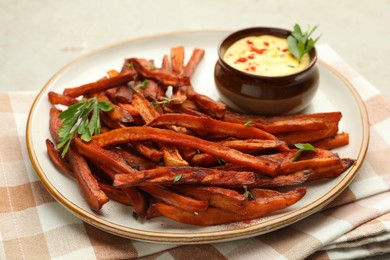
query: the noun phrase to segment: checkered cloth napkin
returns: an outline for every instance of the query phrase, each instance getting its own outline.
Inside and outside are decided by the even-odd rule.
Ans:
[[[360,259],[364,257],[380,256],[384,259],[390,259],[390,162],[389,158],[390,148],[390,100],[386,99],[377,89],[354,71],[327,45],[322,45],[317,48],[321,58],[342,73],[354,86],[363,98],[369,114],[370,124],[370,144],[366,158],[357,176],[345,191],[326,209],[290,226],[261,236],[229,242],[214,244],[180,246],[154,244],[130,240],[112,235],[84,223],[57,203],[44,188],[34,171],[26,151],[25,128],[28,112],[36,93],[18,92],[0,93],[0,243],[0,259],[129,259],[133,258],[156,259],[331,259]]]

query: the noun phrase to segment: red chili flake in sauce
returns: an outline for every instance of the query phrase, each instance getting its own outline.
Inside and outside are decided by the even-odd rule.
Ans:
[[[249,59],[254,59],[254,54],[251,54],[246,57]]]
[[[235,63],[242,62],[246,62],[247,60],[247,58],[243,57],[238,58],[235,62]]]
[[[251,47],[250,51],[255,52],[261,55],[267,50],[265,49],[260,49],[253,47]]]
[[[266,46],[269,46],[269,42],[264,42],[262,43]]]
[[[248,45],[253,45],[253,41],[249,40],[246,41]]]
[[[288,51],[288,49],[284,49],[281,51],[286,52]]]
[[[248,69],[251,71],[255,72],[256,71],[256,67],[254,66],[250,66]]]

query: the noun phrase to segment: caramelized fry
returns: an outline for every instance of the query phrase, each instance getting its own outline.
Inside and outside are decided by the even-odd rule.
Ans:
[[[96,180],[93,176],[87,163],[84,158],[80,155],[71,147],[70,148],[67,153],[67,157],[71,165],[77,181],[83,192],[85,198],[88,204],[92,210],[97,211],[102,208],[103,205],[108,202],[108,198],[105,194],[100,188]]]
[[[143,77],[147,79],[152,79],[164,85],[169,86],[178,87],[184,85],[190,85],[189,78],[175,75],[169,72],[162,70],[157,69],[153,70],[151,70],[143,66],[140,60],[136,58],[131,58],[127,60],[127,62],[132,63],[137,72]]]
[[[144,218],[148,207],[148,201],[142,192],[136,187],[125,187],[127,188],[122,188],[122,190],[130,201],[135,211],[139,217]]]
[[[155,168],[158,165],[153,161],[147,160],[147,159],[137,155],[133,153],[126,150],[116,149],[111,152],[113,152],[117,154],[121,157],[133,168],[139,170],[143,170]]]
[[[183,75],[184,73],[184,60],[185,56],[184,51],[184,47],[182,46],[179,46],[171,48],[171,52],[170,55],[172,72],[178,75]]]
[[[154,144],[147,142],[132,142],[132,143],[136,148],[137,151],[144,156],[154,162],[158,162],[163,158],[164,154],[163,152],[154,147]]]
[[[169,58],[167,54],[166,53],[163,57],[161,67],[161,69],[168,72],[172,72],[171,67],[169,62]]]
[[[131,174],[116,174],[113,185],[117,187],[125,187],[141,185],[141,186],[158,184],[162,185],[179,184],[192,184],[213,185],[233,187],[241,187],[244,185],[252,185],[255,180],[255,175],[251,172],[234,172],[208,168],[184,167],[159,167],[159,168],[141,171]]]
[[[98,101],[105,101],[109,103],[113,108],[109,111],[104,114],[107,115],[111,121],[121,123],[129,123],[134,121],[130,113],[126,110],[112,103],[106,95],[102,92],[97,97]]]
[[[203,59],[205,52],[203,49],[195,48],[189,60],[184,69],[184,76],[189,77],[191,77],[199,63]]]
[[[110,165],[111,169],[118,173],[125,173],[130,174],[136,172],[136,170],[132,168],[126,163],[117,156],[108,150],[104,149],[99,146],[93,141],[89,142],[90,143],[85,142],[78,138],[74,138],[74,142],[78,152],[92,161],[96,161],[100,164],[106,165]]]
[[[61,114],[61,111],[55,108],[51,108],[50,111],[50,117],[49,128],[50,132],[55,144],[57,144],[59,141],[59,137],[58,132],[61,127],[61,119],[59,119],[59,115]]]
[[[133,91],[130,87],[123,85],[115,88],[111,88],[106,90],[105,93],[110,100],[116,104],[120,103],[124,103],[126,104],[131,103],[133,92]]]
[[[98,181],[98,184],[102,191],[107,195],[110,200],[113,200],[118,202],[129,206],[133,206],[132,202],[123,191],[122,189],[115,188],[111,185],[103,182],[102,181]]]
[[[344,132],[342,133],[337,133],[335,136],[328,138],[312,143],[313,146],[317,148],[327,149],[329,150],[347,145],[349,144],[349,134]]]
[[[63,93],[64,95],[72,97],[77,97],[83,95],[91,94],[99,92],[107,89],[113,87],[125,84],[134,78],[135,75],[134,70],[127,71],[129,72],[119,74],[118,76],[109,78],[104,78],[95,82],[90,83],[82,85],[78,87],[72,88],[66,88]]]
[[[51,160],[57,168],[64,172],[73,177],[75,177],[71,166],[61,158],[59,151],[55,148],[53,143],[48,139],[46,139],[46,143],[47,151]]]
[[[269,188],[276,188],[288,186],[298,185],[303,183],[307,181],[310,177],[313,171],[311,170],[299,170],[301,171],[294,172],[290,174],[284,175],[279,175],[272,178],[265,178],[267,177],[260,178],[256,176],[254,187]]]
[[[253,126],[274,134],[294,131],[311,130],[317,130],[324,129],[327,127],[326,123],[333,122],[339,122],[341,118],[341,113],[339,112],[320,113],[300,115],[282,116],[267,117],[261,116],[247,115],[235,113],[231,111],[226,111],[223,120],[225,121],[239,123],[244,124],[247,122],[251,122]]]
[[[155,197],[163,201],[168,204],[186,211],[191,212],[199,212],[206,211],[209,205],[207,201],[202,200],[198,200],[185,196],[176,193],[172,191],[165,187],[158,185],[151,185],[149,186],[142,186],[141,189]]]
[[[207,211],[203,212],[191,213],[163,203],[155,203],[154,206],[162,215],[179,222],[196,225],[205,226],[224,224],[234,222],[255,219],[268,215],[274,212],[285,208],[297,202],[306,194],[306,188],[298,188],[290,192],[282,193],[275,192],[272,197],[258,197],[254,200],[248,201],[245,207],[240,211],[233,215],[231,212],[212,207],[209,207]]]
[[[276,135],[279,139],[284,141],[289,145],[293,145],[297,143],[312,143],[323,139],[332,137],[336,135],[338,131],[338,122],[328,122],[330,123],[326,123],[327,127],[327,128],[319,130],[308,130],[296,131],[284,133],[276,134]]]
[[[227,108],[225,104],[214,100],[202,94],[197,93],[193,88],[192,86],[188,85],[187,88],[187,97],[194,102],[195,102],[202,112],[215,118],[221,119],[224,115]]]
[[[79,100],[75,99],[75,98],[59,94],[55,92],[51,91],[48,94],[49,102],[54,105],[58,105],[59,104],[63,105],[68,106],[75,104],[79,102]]]
[[[243,124],[238,124],[217,120],[207,117],[200,117],[183,114],[165,114],[161,115],[147,125],[156,127],[160,126],[173,125],[185,127],[190,129],[201,130],[207,133],[212,133],[221,134],[229,137],[233,137],[251,139],[273,140],[277,140],[276,137],[262,130],[255,128],[246,126]]]
[[[247,198],[242,194],[238,193],[237,191],[220,187],[210,186],[183,185],[179,187],[175,186],[175,190],[181,193],[195,198],[201,200],[208,201],[211,206],[235,213],[239,211],[244,207],[246,202],[247,202]]]
[[[339,165],[333,165],[325,167],[315,169],[308,179],[308,181],[318,180],[321,179],[334,178],[338,176],[342,173],[344,172],[352,166],[355,162],[355,160],[348,158],[342,158]]]
[[[152,140],[152,141],[191,147],[225,160],[253,168],[273,176],[277,174],[279,170],[279,164],[265,158],[259,157],[258,158],[221,145],[191,136],[163,129],[159,129],[148,127],[128,127],[126,128],[116,129],[93,137],[97,144],[103,147],[109,145],[114,145],[124,143],[137,141]]]

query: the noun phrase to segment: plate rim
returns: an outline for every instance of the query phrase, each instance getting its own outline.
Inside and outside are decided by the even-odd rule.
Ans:
[[[34,100],[29,112],[26,127],[26,141],[28,154],[34,169],[40,180],[52,197],[66,209],[83,221],[93,226],[109,233],[127,238],[148,242],[171,244],[196,244],[221,242],[245,238],[270,232],[292,224],[309,216],[319,211],[334,199],[350,184],[357,174],[363,162],[367,152],[369,143],[369,123],[367,110],[361,97],[351,82],[338,71],[327,63],[320,59],[317,62],[343,82],[344,85],[352,95],[360,113],[360,120],[362,127],[362,142],[355,165],[348,170],[336,185],[329,190],[322,196],[311,203],[277,218],[279,220],[267,226],[261,227],[256,227],[267,223],[268,219],[257,224],[249,226],[231,228],[227,230],[221,230],[201,232],[197,232],[195,237],[193,232],[183,233],[148,231],[126,227],[119,224],[108,221],[84,210],[62,195],[51,183],[42,169],[35,152],[33,146],[31,127],[34,113],[38,103],[42,98],[51,84],[60,76],[69,69],[92,56],[101,52],[135,42],[165,37],[172,35],[206,33],[228,33],[232,30],[224,30],[212,29],[210,30],[188,30],[173,32],[155,34],[121,41],[98,48],[77,57],[58,70],[47,82],[39,92]]]

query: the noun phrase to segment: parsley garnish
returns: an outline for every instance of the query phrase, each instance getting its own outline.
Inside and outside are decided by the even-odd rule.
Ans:
[[[252,121],[247,121],[247,123],[246,121],[244,125],[247,126],[253,126],[254,125]]]
[[[294,156],[292,160],[293,162],[297,160],[297,159],[303,151],[316,151],[316,148],[312,145],[308,143],[298,143],[294,145],[295,147],[299,149],[295,155]]]
[[[132,62],[128,63],[127,63],[124,65],[130,68],[134,68],[134,63]]]
[[[58,150],[64,146],[61,156],[64,157],[69,148],[71,142],[77,132],[80,136],[81,139],[88,142],[91,141],[92,135],[99,134],[101,127],[99,112],[102,111],[106,112],[111,110],[112,108],[109,102],[105,101],[99,101],[94,97],[90,99],[84,99],[79,103],[70,106],[59,115],[59,117],[62,121],[61,126],[58,132],[59,138],[59,142],[57,145]],[[89,113],[92,113],[92,115],[89,119]]]
[[[249,198],[253,200],[257,199],[256,198],[256,196],[248,190],[248,188],[245,184],[243,187],[245,190],[243,195],[247,198]]]
[[[149,81],[147,80],[145,80],[141,83],[140,83],[133,87],[131,87],[134,91],[138,92],[139,89],[146,89],[148,85]]]
[[[176,174],[174,177],[173,182],[177,182],[181,179],[182,175],[183,174]]]
[[[170,102],[171,102],[177,99],[173,98],[170,98],[164,97],[160,100],[157,100],[157,99],[153,97],[154,102],[150,102],[150,105],[154,107],[157,107],[158,105],[162,105],[164,109]]]
[[[314,27],[311,31],[309,26],[307,31],[303,33],[299,25],[295,23],[294,30],[295,31],[292,31],[291,35],[287,37],[288,48],[291,54],[300,62],[303,56],[311,51],[315,44],[319,39],[321,37],[319,37],[314,40],[310,37],[316,29],[317,29],[318,25]]]
[[[221,158],[217,158],[217,161],[219,165],[224,165],[226,162],[227,161]]]

